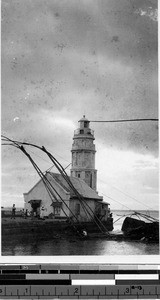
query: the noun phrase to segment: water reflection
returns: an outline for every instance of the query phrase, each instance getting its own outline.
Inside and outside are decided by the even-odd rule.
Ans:
[[[139,242],[113,241],[109,241],[105,239],[100,239],[100,238],[89,240],[80,240],[73,237],[68,238],[64,237],[55,238],[51,239],[42,237],[32,236],[16,236],[13,240],[5,237],[2,241],[2,255],[9,255],[13,256],[18,255],[34,255],[38,256],[40,255],[44,256],[51,255],[49,256],[56,255],[110,255],[159,255],[159,244],[147,244]]]

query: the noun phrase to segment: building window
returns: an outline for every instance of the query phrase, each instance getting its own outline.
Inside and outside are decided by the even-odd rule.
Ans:
[[[84,130],[80,130],[80,134],[84,134]]]
[[[59,207],[54,207],[54,215],[56,216],[60,216],[61,208]]]
[[[80,178],[80,173],[78,173],[78,178]]]

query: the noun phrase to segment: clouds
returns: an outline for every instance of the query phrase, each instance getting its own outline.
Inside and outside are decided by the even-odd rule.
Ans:
[[[107,196],[112,198],[109,200],[112,208],[116,209],[117,205],[120,209],[124,204],[124,209],[128,207],[130,209],[135,209],[135,208],[144,210],[150,208],[158,208],[158,201],[155,200],[158,198],[158,159],[157,159],[150,155],[145,155],[129,151],[116,150],[104,147],[103,145],[98,143],[97,146],[97,151],[102,154],[97,156],[97,163],[99,167],[98,173],[99,181],[98,188],[104,195],[105,200],[107,201]]]
[[[156,118],[158,110],[157,55],[157,23],[156,19],[157,1],[141,0],[64,0],[60,1],[56,0],[14,0],[10,1],[4,0],[2,4],[2,132],[11,137],[22,140],[28,140],[50,148],[70,161],[70,151],[73,133],[77,126],[77,122],[84,113],[89,120],[100,120],[138,118]],[[91,123],[91,127],[95,130],[96,141],[108,149],[123,151],[131,151],[145,155],[157,156],[158,131],[157,124],[147,122],[142,124],[99,124]],[[13,162],[11,156],[9,160],[12,166]]]

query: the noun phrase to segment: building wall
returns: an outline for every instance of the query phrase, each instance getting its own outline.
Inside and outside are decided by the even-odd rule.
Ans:
[[[108,204],[104,202],[98,202],[96,203],[95,212],[97,217],[100,218],[101,221],[107,221],[107,220],[110,216],[110,209]]]
[[[30,213],[32,210],[32,208],[29,202],[31,200],[41,200],[41,206],[44,206],[45,208],[44,215],[47,216],[51,213],[55,212],[52,206],[51,207],[52,201],[46,189],[42,180],[38,182],[38,183],[32,190],[27,193],[24,193],[25,209],[29,209],[28,210]],[[61,197],[66,203],[69,207],[69,202],[70,194],[65,191],[58,183],[53,180],[49,174],[48,173],[47,177],[50,182],[51,182],[58,193]],[[60,213],[60,217],[64,217],[66,212],[67,215],[69,215],[69,212],[67,207],[66,207],[63,202],[62,205],[63,211],[61,208]],[[58,195],[57,198],[60,202],[61,200],[59,196]],[[54,203],[56,200],[53,199]]]
[[[86,222],[92,221],[92,220],[91,216],[87,215],[89,216],[87,217],[85,212],[79,200],[77,199],[71,199],[70,202],[70,208],[75,214],[79,221]],[[92,210],[94,213],[95,211],[96,201],[94,200],[86,200],[87,203]],[[88,208],[87,206],[87,208],[90,212],[91,214],[91,212]],[[72,216],[70,213],[70,217]]]
[[[94,169],[95,167],[95,152],[79,149],[81,150],[75,150],[73,151],[72,149],[72,168],[89,168]]]
[[[79,168],[75,168],[71,170],[71,175],[72,177],[76,177],[81,179],[85,181],[88,186],[89,186],[96,191],[97,174],[97,170],[93,169],[85,168],[87,169]]]

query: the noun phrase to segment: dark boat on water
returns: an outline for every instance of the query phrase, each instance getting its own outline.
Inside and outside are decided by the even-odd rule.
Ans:
[[[98,233],[92,232],[88,232],[84,236],[82,231],[81,233],[81,238],[84,239],[103,238],[110,240],[115,240],[120,241],[124,240],[131,241],[136,241],[148,243],[158,243],[159,241],[159,222],[157,219],[150,216],[146,214],[134,211],[132,214],[126,215],[121,216],[118,220],[125,217],[125,218],[122,225],[121,231],[117,232],[96,232]]]
[[[126,217],[124,221],[121,229],[126,239],[135,240],[139,240],[149,242],[159,242],[159,222],[158,220],[143,214],[142,215],[139,213],[137,213],[133,215],[135,215],[143,217],[143,219],[147,219],[145,221],[140,219],[137,219],[131,216],[132,217]]]

